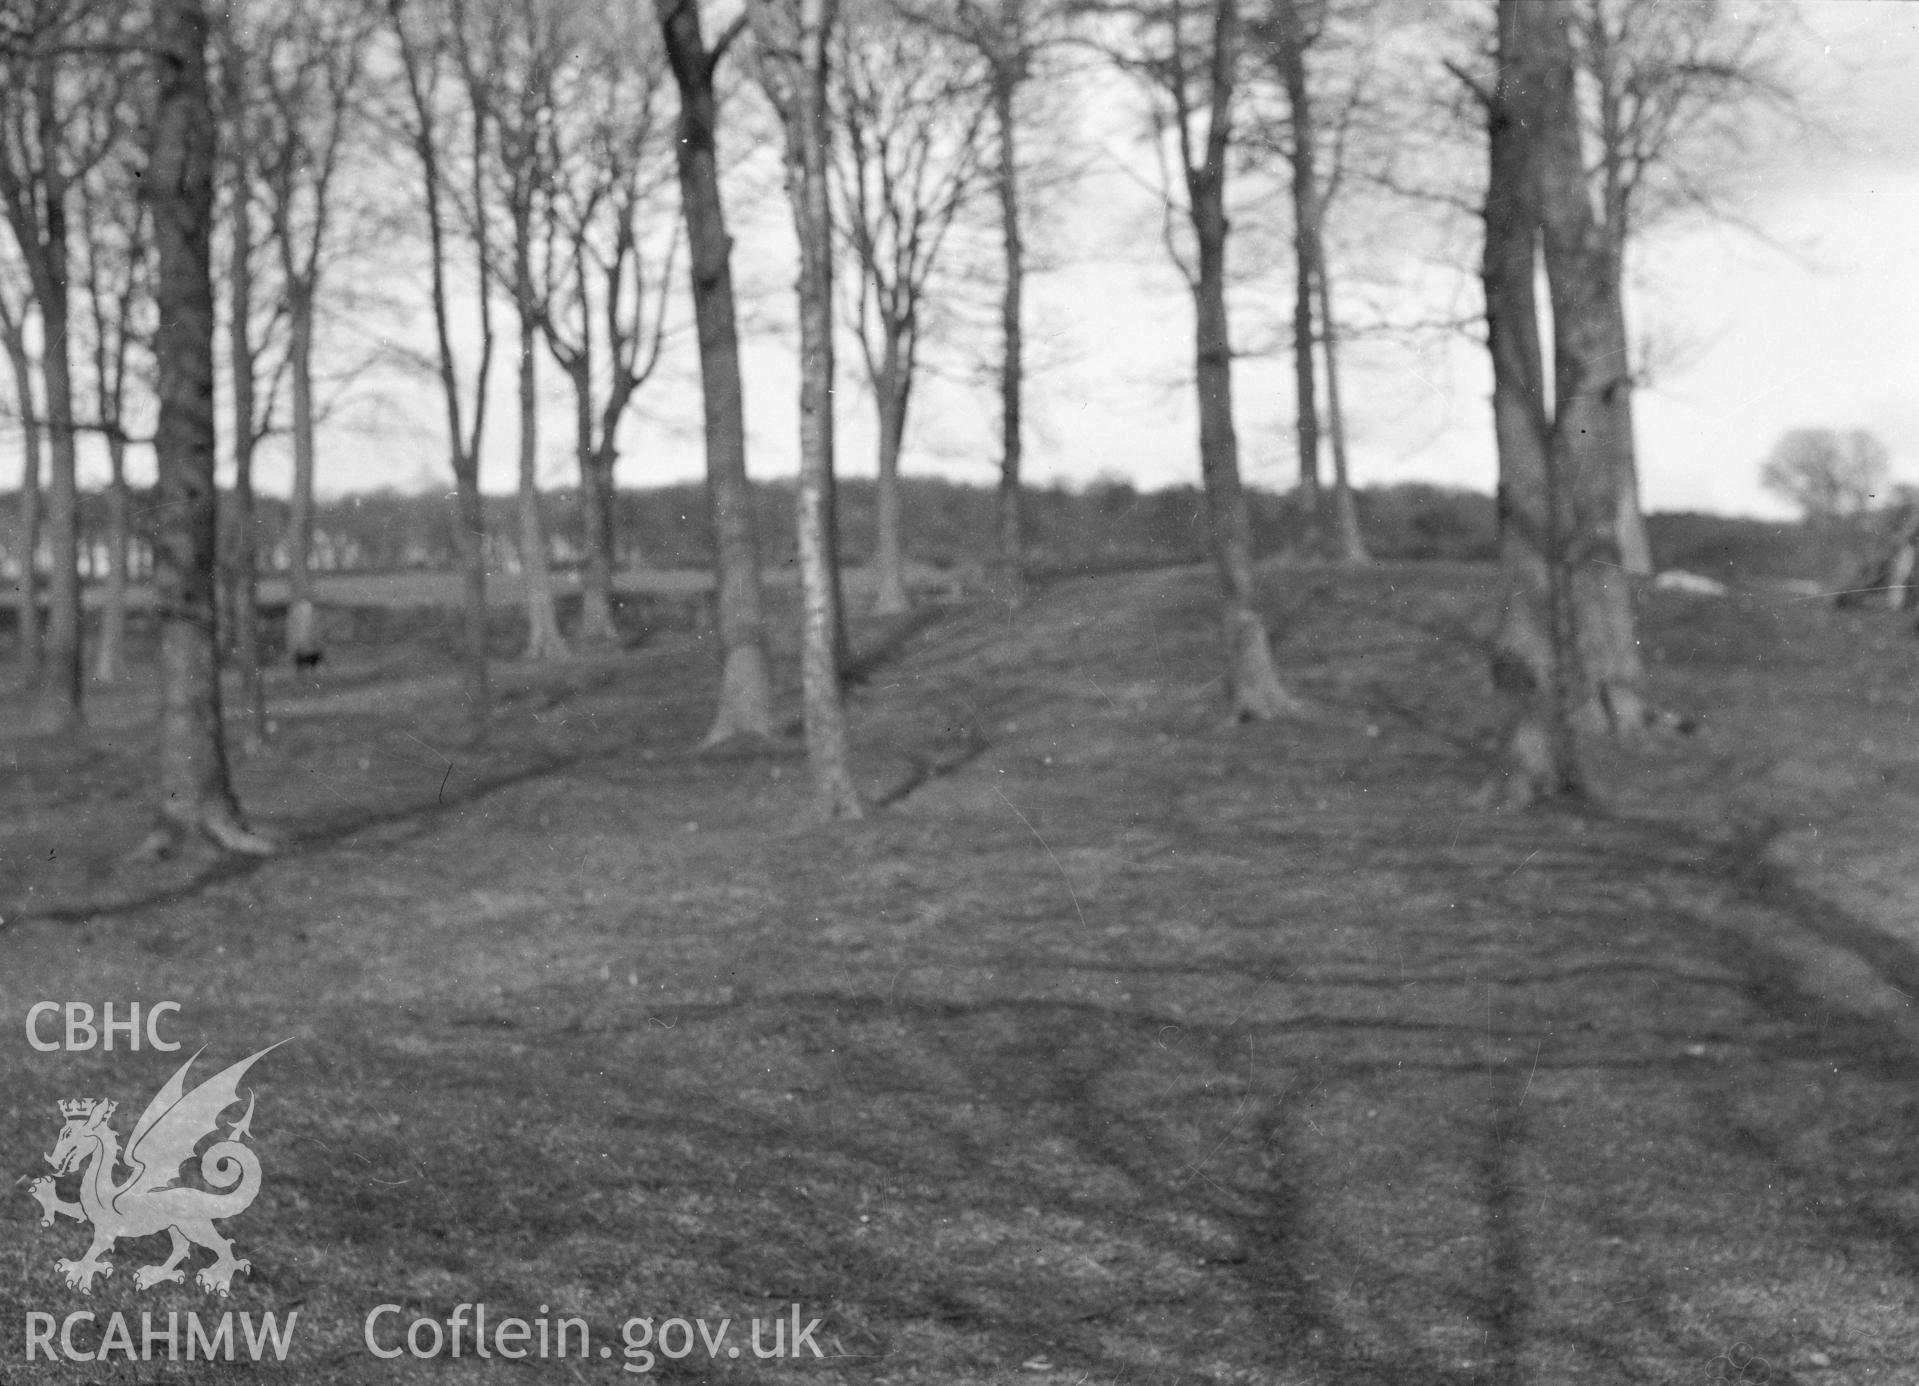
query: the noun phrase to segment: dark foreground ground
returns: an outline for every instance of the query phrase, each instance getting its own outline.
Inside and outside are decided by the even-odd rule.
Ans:
[[[665,635],[625,655],[501,673],[505,699],[488,749],[461,748],[449,679],[396,655],[342,653],[323,679],[276,687],[278,743],[239,770],[248,806],[292,847],[268,864],[122,863],[144,830],[147,727],[131,695],[108,695],[81,750],[0,739],[0,1168],[0,1380],[618,1381],[627,1318],[733,1320],[717,1355],[654,1360],[654,1376],[681,1381],[1187,1383],[1911,1382],[1919,1379],[1919,1057],[1910,1020],[1919,652],[1896,619],[1773,597],[1651,598],[1647,631],[1668,700],[1705,713],[1703,733],[1618,757],[1597,809],[1494,816],[1468,809],[1496,722],[1474,638],[1488,606],[1486,569],[1408,566],[1267,574],[1283,663],[1319,710],[1309,722],[1238,728],[1221,720],[1208,580],[1195,569],[1061,585],[1020,616],[952,610],[881,663],[853,702],[863,786],[886,806],[858,826],[812,826],[797,753],[697,757],[712,660],[694,634]],[[291,1035],[250,1074],[264,1191],[227,1229],[253,1265],[224,1303],[186,1285],[137,1292],[130,1276],[164,1241],[122,1246],[118,1273],[85,1302],[51,1272],[85,1243],[74,1222],[43,1231],[28,1193],[68,1097],[113,1096],[121,1134],[188,1051],[206,1045],[196,1076]],[[299,1312],[285,1365],[24,1361],[26,1314],[124,1311]],[[502,1316],[584,1317],[594,1358],[379,1361],[362,1340],[369,1309],[402,1305],[384,1334],[472,1301]],[[35,1053],[24,1012],[43,1000],[178,1002],[182,1054]],[[796,1302],[826,1357],[787,1364],[725,1354]]]

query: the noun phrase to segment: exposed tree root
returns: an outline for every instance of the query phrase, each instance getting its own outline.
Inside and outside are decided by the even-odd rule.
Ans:
[[[827,822],[859,820],[865,816],[865,807],[850,777],[844,774],[822,774],[815,770],[815,804],[818,817]]]
[[[721,686],[714,720],[700,746],[704,750],[742,739],[770,741],[776,736],[772,708],[770,671],[764,648],[755,642],[736,646],[727,653],[722,671]]]
[[[520,655],[524,662],[539,662],[561,660],[571,657],[572,649],[556,627],[545,627],[536,625],[527,645]]]
[[[1239,721],[1262,720],[1306,715],[1307,705],[1286,689],[1279,677],[1265,628],[1256,613],[1242,606],[1227,609],[1222,618],[1234,718]]]
[[[167,815],[128,857],[136,863],[150,863],[169,859],[193,837],[203,838],[223,851],[234,855],[257,857],[273,856],[282,850],[282,844],[270,836],[249,828],[230,810],[224,807],[208,807],[196,813],[181,816]]]
[[[1475,808],[1487,811],[1514,811],[1530,808],[1549,800],[1580,798],[1584,792],[1575,767],[1557,763],[1548,729],[1538,716],[1522,716],[1510,729],[1502,747],[1500,764],[1468,801]]]

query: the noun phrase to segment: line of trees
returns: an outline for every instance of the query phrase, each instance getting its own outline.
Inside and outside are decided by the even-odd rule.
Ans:
[[[1195,483],[1142,491],[1114,473],[1083,487],[1054,483],[1024,487],[1029,577],[1205,559],[1203,500]],[[387,490],[319,498],[314,507],[311,564],[314,575],[453,571],[458,562],[453,509],[442,494]],[[1471,490],[1421,483],[1355,489],[1354,504],[1370,548],[1383,559],[1486,559],[1495,553],[1492,497]],[[895,500],[910,578],[939,570],[941,589],[976,588],[985,575],[978,556],[991,551],[997,519],[996,488],[910,472],[900,477]],[[615,490],[612,511],[615,566],[644,586],[641,570],[712,569],[714,549],[702,482]],[[484,499],[489,572],[517,578],[528,569],[521,554],[547,552],[560,583],[577,591],[585,568],[582,508],[575,488],[548,486],[540,492],[545,550],[525,550],[518,495],[489,493]],[[1248,488],[1247,499],[1255,552],[1297,552],[1310,545],[1316,517],[1297,493]],[[835,487],[844,562],[878,569],[880,494],[875,477],[850,477]],[[112,494],[102,487],[82,491],[80,510],[82,576],[90,591],[90,637],[103,636]],[[792,565],[792,479],[772,479],[752,487],[753,522],[768,569]],[[283,497],[259,496],[252,518],[258,581],[270,580],[275,602],[286,589],[289,508]],[[135,483],[126,492],[131,515],[126,566],[132,597],[151,576],[153,532],[159,516],[151,487]],[[0,493],[0,581],[16,582],[20,563],[9,542],[16,527],[18,493]],[[232,554],[237,494],[223,485],[219,499],[222,554]],[[239,617],[232,588],[222,587],[222,624],[231,637]],[[12,610],[0,608],[0,629],[13,630]],[[574,621],[579,607],[560,602]]]
[[[748,475],[727,159],[776,134],[797,251],[799,429],[793,529],[802,580],[804,726],[821,811],[855,817],[840,672],[846,658],[834,438],[837,345],[854,340],[877,414],[879,602],[904,607],[898,478],[925,359],[983,277],[997,293],[1000,484],[993,569],[1007,601],[1021,599],[1032,140],[1066,137],[1036,124],[1035,75],[1102,102],[1135,93],[1138,162],[1157,171],[1165,247],[1190,292],[1199,456],[1231,709],[1242,719],[1299,713],[1260,616],[1235,404],[1241,206],[1280,189],[1291,262],[1294,443],[1316,550],[1363,562],[1339,377],[1345,308],[1335,277],[1338,210],[1386,196],[1473,206],[1469,122],[1448,120],[1441,190],[1403,173],[1407,127],[1463,89],[1482,115],[1485,330],[1491,348],[1506,552],[1514,580],[1500,670],[1521,670],[1528,693],[1510,745],[1520,797],[1578,788],[1574,728],[1631,732],[1651,724],[1626,574],[1647,569],[1630,416],[1637,369],[1625,309],[1628,252],[1640,227],[1680,206],[1715,208],[1755,107],[1788,110],[1767,20],[1708,3],[1676,10],[1655,0],[1497,0],[1463,36],[1357,0],[749,0],[736,12],[682,0],[612,6],[579,0],[240,0],[211,15],[201,0],[18,0],[0,37],[0,318],[24,449],[17,551],[46,558],[25,565],[20,653],[42,728],[63,732],[82,719],[78,440],[97,434],[110,458],[109,597],[98,674],[121,675],[129,542],[127,448],[153,446],[162,494],[152,550],[164,656],[166,761],[224,780],[204,738],[220,736],[218,660],[238,664],[249,737],[263,736],[254,455],[268,436],[287,435],[294,463],[286,536],[293,655],[319,657],[312,593],[315,487],[328,413],[357,364],[415,367],[437,390],[464,586],[464,695],[478,736],[488,719],[486,526],[478,463],[494,420],[493,363],[510,359],[517,384],[519,547],[532,659],[610,640],[621,426],[687,334],[698,355],[723,665],[709,741],[773,733],[755,510]],[[559,629],[538,461],[541,364],[558,367],[573,396],[584,597],[576,630]],[[429,345],[389,338],[354,362],[346,338],[379,268],[422,282]],[[211,781],[170,798],[169,820],[253,848],[228,791]],[[1409,27],[1452,46],[1451,72],[1392,40]],[[225,546],[214,519],[216,442],[231,476]],[[221,584],[234,629],[215,639]]]

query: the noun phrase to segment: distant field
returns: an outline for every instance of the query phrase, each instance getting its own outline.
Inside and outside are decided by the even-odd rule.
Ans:
[[[461,573],[445,570],[407,570],[374,572],[332,572],[316,574],[317,600],[329,606],[411,608],[459,605],[463,590]],[[712,590],[712,571],[698,568],[642,569],[625,570],[615,575],[615,590],[632,596],[686,597]],[[519,574],[503,571],[488,575],[488,594],[491,605],[512,606],[524,601],[524,582]],[[928,565],[908,564],[908,583],[915,588],[943,589],[955,585],[954,573]],[[289,584],[285,575],[272,575],[260,582],[260,601],[269,608],[289,601]],[[845,580],[849,598],[857,598],[871,591],[872,581],[865,568],[848,569]],[[790,586],[796,582],[796,568],[789,564],[765,566],[762,580],[773,586]],[[554,575],[555,591],[562,595],[578,593],[581,583],[577,572],[559,572]],[[151,605],[151,591],[147,584],[136,584],[129,593],[130,606],[138,611]],[[104,587],[97,583],[88,585],[84,593],[87,607],[97,609],[104,601]],[[18,590],[10,587],[0,592],[0,606],[17,606]]]

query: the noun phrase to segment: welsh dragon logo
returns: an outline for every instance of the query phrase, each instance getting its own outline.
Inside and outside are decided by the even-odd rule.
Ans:
[[[238,1215],[252,1204],[262,1183],[258,1157],[246,1144],[255,1107],[250,1093],[245,1114],[200,1155],[199,1172],[211,1190],[181,1185],[182,1170],[206,1136],[219,1134],[219,1116],[239,1100],[238,1085],[248,1069],[278,1043],[230,1066],[187,1093],[184,1080],[198,1053],[184,1063],[145,1107],[122,1154],[119,1137],[108,1121],[118,1104],[102,1099],[65,1100],[58,1105],[64,1122],[53,1151],[46,1157],[56,1173],[36,1179],[28,1188],[43,1210],[42,1226],[52,1226],[59,1215],[93,1225],[93,1241],[81,1260],[57,1259],[55,1269],[70,1287],[90,1295],[95,1276],[112,1276],[114,1266],[103,1258],[119,1238],[169,1233],[172,1253],[164,1263],[141,1267],[133,1277],[139,1290],[186,1279],[181,1264],[197,1244],[216,1257],[194,1277],[200,1288],[226,1297],[235,1271],[250,1271],[250,1262],[234,1258],[232,1244],[213,1224]],[[80,1170],[79,1201],[65,1202],[57,1193],[54,1179]],[[132,1172],[116,1183],[116,1169],[123,1164]]]

